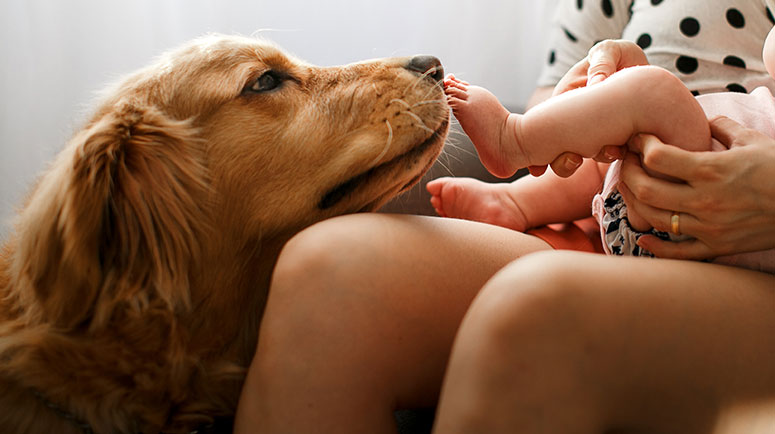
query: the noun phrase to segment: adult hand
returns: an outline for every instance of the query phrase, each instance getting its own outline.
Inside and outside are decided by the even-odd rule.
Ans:
[[[633,153],[629,154],[623,163],[620,190],[627,204],[655,228],[668,233],[671,229],[671,216],[674,211],[679,213],[680,232],[695,238],[684,242],[663,241],[653,236],[640,237],[639,245],[660,257],[686,259],[705,259],[725,255],[769,249],[775,247],[775,183],[772,178],[775,171],[775,140],[724,117],[710,121],[712,135],[729,149],[721,152],[691,152],[663,143],[653,136],[640,134],[631,140],[632,150],[640,154],[640,159]],[[643,167],[686,182],[678,183],[651,177],[644,171]]]
[[[605,40],[592,47],[587,56],[571,68],[563,77],[554,89],[553,96],[573,90],[581,87],[590,86],[603,81],[619,70],[629,67],[649,64],[642,49],[635,43],[624,40]],[[562,177],[570,177],[582,163],[583,159],[580,155],[572,153],[563,153],[550,164],[554,173]],[[624,147],[606,146],[593,158],[598,162],[609,163],[624,157],[626,151]],[[539,176],[545,172],[548,166],[532,166],[528,168],[533,176]]]
[[[558,157],[549,165],[554,173],[561,177],[566,178],[574,174],[583,162],[583,157],[578,154],[567,152],[562,154]],[[619,159],[623,159],[626,154],[627,150],[624,146],[604,146],[601,150],[593,159],[598,162],[609,163]],[[541,176],[547,170],[548,166],[529,166],[528,169],[532,176]]]

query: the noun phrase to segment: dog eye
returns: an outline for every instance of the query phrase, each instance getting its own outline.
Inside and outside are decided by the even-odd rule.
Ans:
[[[263,74],[244,90],[256,93],[267,92],[275,89],[279,87],[282,83],[282,77],[276,73],[272,71],[268,71]]]

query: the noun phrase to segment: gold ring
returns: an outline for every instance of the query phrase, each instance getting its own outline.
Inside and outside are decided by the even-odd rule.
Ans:
[[[673,212],[671,218],[671,232],[676,235],[679,236],[681,235],[680,228],[680,214],[677,212]]]

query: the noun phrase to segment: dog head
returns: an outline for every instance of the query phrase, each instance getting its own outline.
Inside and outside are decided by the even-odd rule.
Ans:
[[[159,288],[158,296],[174,310],[188,305],[187,286],[187,268],[208,237],[230,236],[253,241],[294,232],[312,223],[337,214],[373,210],[419,180],[441,150],[447,131],[449,113],[439,81],[442,74],[439,62],[429,56],[368,61],[339,67],[315,67],[294,58],[270,43],[240,37],[208,36],[160,58],[155,64],[135,74],[107,92],[107,97],[85,129],[77,134],[40,183],[19,220],[24,273],[30,277],[49,318],[71,318],[64,323],[71,325],[94,313],[91,309],[109,273],[119,282],[136,281],[124,294],[111,282],[111,300],[132,298],[150,285]],[[81,303],[72,303],[73,288],[79,288]],[[63,282],[68,289],[57,292],[55,282]]]
[[[375,60],[345,66],[324,68],[312,66],[290,56],[274,46],[236,38],[208,38],[191,48],[188,55],[200,58],[202,51],[209,54],[211,61],[201,72],[184,75],[175,91],[165,92],[178,100],[200,81],[207,82],[210,95],[197,97],[189,106],[208,100],[205,106],[178,116],[185,118],[195,115],[207,148],[208,165],[221,208],[249,233],[261,233],[264,238],[276,231],[294,231],[313,222],[338,214],[373,210],[418,180],[438,154],[447,131],[449,113],[439,81],[443,72],[437,60],[427,57]]]
[[[230,351],[210,342],[192,318],[222,317],[212,340],[254,342],[256,330],[245,331],[245,316],[256,316],[262,299],[247,293],[263,291],[249,284],[228,294],[207,294],[200,281],[204,269],[219,278],[231,278],[239,287],[238,267],[216,273],[217,263],[249,263],[238,252],[255,252],[267,239],[282,240],[308,225],[333,215],[373,210],[418,181],[439,154],[448,130],[449,112],[440,83],[442,69],[436,58],[420,57],[375,60],[337,67],[317,67],[300,61],[269,43],[241,37],[207,36],[170,53],[107,91],[93,118],[71,140],[39,182],[18,217],[16,232],[0,257],[0,366],[24,389],[40,390],[99,429],[131,431],[134,422],[153,430],[169,422],[168,408],[173,404],[184,415],[187,396],[199,395],[189,414],[218,413],[201,400],[217,395],[203,374],[196,393],[189,390],[193,373],[203,365],[190,348],[193,334],[201,347],[218,354]],[[231,296],[223,304],[246,313],[242,316],[212,311],[212,305],[202,299]],[[89,372],[66,388],[56,372]],[[56,371],[51,370],[50,360],[59,360]],[[89,405],[99,395],[100,406]],[[234,404],[235,395],[223,399]]]

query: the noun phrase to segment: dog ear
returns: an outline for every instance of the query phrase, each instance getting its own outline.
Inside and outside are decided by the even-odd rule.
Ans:
[[[201,152],[203,147],[189,122],[171,120],[156,109],[121,103],[75,137],[43,179],[20,217],[19,255],[17,260],[42,309],[43,319],[62,327],[91,326],[107,322],[118,305],[138,310],[162,307],[175,311],[189,308],[189,267],[199,253],[199,240],[206,226],[206,204],[208,190]]]

